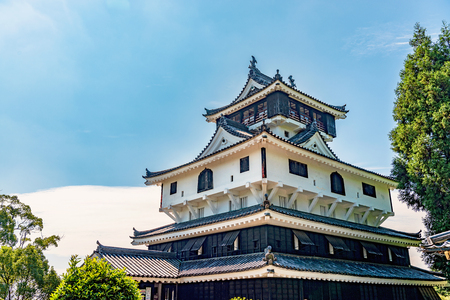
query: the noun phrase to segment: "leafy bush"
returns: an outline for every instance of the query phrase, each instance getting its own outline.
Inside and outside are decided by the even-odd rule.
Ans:
[[[124,269],[114,269],[104,260],[99,260],[96,258],[87,257],[84,261],[83,265],[79,267],[76,266],[80,260],[77,256],[72,256],[67,273],[63,275],[63,280],[56,290],[51,296],[51,300],[70,300],[75,299],[80,300],[84,299],[95,300],[105,300],[109,299],[122,300],[141,300],[137,282],[127,276]]]

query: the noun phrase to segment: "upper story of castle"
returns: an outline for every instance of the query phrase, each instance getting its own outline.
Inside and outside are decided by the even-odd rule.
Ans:
[[[291,75],[289,84],[284,82],[279,72],[272,78],[259,72],[254,57],[249,65],[250,71],[244,88],[237,98],[228,105],[212,110],[206,109],[207,121],[216,123],[216,129],[209,142],[195,159],[183,165],[160,171],[148,171],[144,177],[147,185],[161,185],[160,211],[165,213],[178,223],[237,210],[265,203],[314,215],[377,227],[393,214],[390,192],[398,184],[391,178],[350,164],[340,160],[327,144],[336,136],[335,120],[346,118],[345,106],[333,106],[320,101],[297,90]]]
[[[236,122],[245,125],[250,131],[259,129],[264,121],[268,128],[274,133],[285,138],[291,138],[300,132],[306,129],[308,125],[315,121],[319,132],[326,141],[332,141],[336,136],[336,120],[346,118],[346,112],[345,105],[342,106],[330,105],[319,100],[297,89],[293,76],[289,76],[289,84],[284,81],[278,70],[274,77],[270,77],[262,73],[256,66],[257,60],[252,56],[249,67],[248,79],[244,87],[238,96],[229,104],[219,108],[213,109],[206,109],[205,116],[208,122],[214,122],[217,124],[221,116],[225,117]]]

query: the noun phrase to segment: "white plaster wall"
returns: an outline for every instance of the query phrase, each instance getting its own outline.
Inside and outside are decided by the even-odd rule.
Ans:
[[[247,182],[253,182],[261,179],[261,156],[259,147],[251,149],[246,149],[225,158],[219,161],[214,162],[204,167],[198,168],[163,181],[163,196],[162,207],[175,206],[182,203],[186,200],[194,200],[190,203],[199,207],[205,207],[205,216],[212,213],[206,202],[202,199],[204,194],[210,196],[215,200],[219,200],[218,205],[219,212],[223,212],[228,211],[228,196],[223,194],[224,189],[232,190],[243,185]],[[198,175],[206,168],[213,170],[213,189],[197,194]],[[249,162],[250,170],[240,174],[240,159],[249,155]],[[170,196],[170,183],[177,181],[177,193]],[[233,194],[245,196],[250,191],[246,189],[243,191],[233,191]],[[257,203],[250,192],[248,200],[248,205],[252,205]],[[233,176],[233,182],[231,182],[231,176]],[[184,191],[184,196],[182,197],[182,191]]]
[[[330,166],[324,164],[287,151],[271,145],[267,147],[267,168],[268,180],[280,181],[284,184],[297,187],[301,187],[306,190],[318,193],[322,193],[327,196],[338,198],[370,207],[391,212],[391,206],[388,185],[341,170],[337,170]],[[331,192],[330,174],[336,171],[343,177],[345,186],[345,196],[337,194]],[[289,159],[301,162],[307,164],[308,168],[308,178],[303,177],[289,173]],[[362,191],[362,182],[375,186],[376,192],[376,198],[364,195]],[[301,195],[297,198],[301,200],[298,206],[302,210],[306,210],[309,203],[309,198],[303,195]],[[336,217],[340,217],[346,214],[339,206],[336,212]],[[320,202],[312,213],[320,212]],[[355,212],[359,212],[356,208]]]

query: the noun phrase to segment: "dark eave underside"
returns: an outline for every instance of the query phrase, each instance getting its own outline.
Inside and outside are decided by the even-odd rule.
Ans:
[[[373,227],[368,225],[355,223],[348,221],[323,216],[295,210],[272,205],[271,205],[269,209],[270,210],[301,219],[318,222],[325,224],[337,226],[367,232],[395,237],[408,239],[416,241],[420,238],[415,234],[406,233],[382,227]],[[259,205],[249,207],[216,215],[209,216],[202,218],[179,223],[175,223],[154,229],[145,231],[139,231],[135,230],[134,235],[130,238],[141,238],[154,236],[201,226],[238,218],[257,213],[263,210],[263,207]]]

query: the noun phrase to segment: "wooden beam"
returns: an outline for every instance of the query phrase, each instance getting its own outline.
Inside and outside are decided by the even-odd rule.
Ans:
[[[177,222],[176,218],[171,214],[170,213],[167,209],[162,208],[159,210],[163,212],[168,216],[175,222]]]
[[[262,195],[264,199],[265,195],[266,193],[267,195],[267,179],[262,179],[261,183],[262,187]]]
[[[344,220],[346,220],[346,222],[349,218],[354,209],[354,208],[359,207],[359,204],[355,204],[357,203],[354,204],[350,207],[349,208],[345,216],[344,215]]]
[[[379,214],[376,219],[374,225],[377,226],[378,226],[377,224],[379,223],[381,219],[386,213],[385,209],[384,211]]]
[[[318,202],[320,197],[323,197],[322,193],[318,193],[312,200],[312,201],[308,208],[308,213],[311,213],[313,209],[314,209]]]
[[[188,208],[191,213],[196,220],[198,218],[198,214],[197,213],[193,207],[189,202],[190,201],[185,200],[184,203]]]
[[[249,188],[255,198],[259,204],[262,204],[263,202],[262,191],[258,189],[257,188],[257,187],[249,182],[246,183],[246,188]]]
[[[379,227],[385,220],[386,222],[386,219],[390,216],[391,216],[392,213],[388,213],[384,215],[378,223],[377,225],[376,223],[376,227]]]
[[[298,187],[296,191],[292,194],[287,205],[287,208],[291,208],[299,193],[303,192],[303,189],[300,187]]]
[[[173,208],[170,204],[169,208],[174,216],[176,220],[174,221],[177,223],[181,222],[181,219],[178,213],[175,208]]]
[[[208,205],[213,213],[213,214],[217,214],[218,212],[216,205],[213,203],[212,199],[207,196],[208,195],[203,195],[203,200],[205,200]]]
[[[375,208],[371,207],[370,208],[366,210],[364,214],[362,219],[361,220],[361,224],[365,224],[364,223],[368,217],[371,211],[375,210],[373,209]]]
[[[238,199],[236,199],[236,196],[230,193],[228,189],[225,189],[224,192],[224,194],[228,195],[229,199],[234,203],[236,209],[241,208]]]
[[[284,187],[283,186],[282,182],[278,182],[278,183],[272,190],[268,198],[269,201],[271,201],[274,196],[275,196],[279,189],[280,188]]]
[[[342,199],[341,198],[337,198],[332,204],[330,208],[329,208],[327,213],[326,216],[329,217],[332,215],[336,208],[338,204],[342,202]]]

